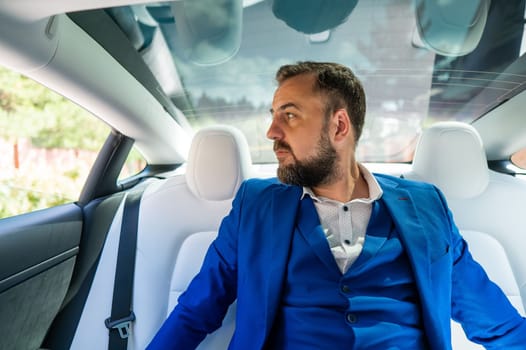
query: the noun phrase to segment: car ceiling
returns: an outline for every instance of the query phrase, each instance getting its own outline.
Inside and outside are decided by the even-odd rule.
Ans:
[[[181,163],[186,158],[191,132],[187,126],[176,123],[172,115],[166,111],[149,89],[140,83],[94,40],[83,32],[75,22],[63,13],[113,6],[118,6],[151,2],[142,0],[76,1],[2,0],[0,4],[0,63],[38,81],[83,106],[112,126],[126,135],[136,140],[136,145],[151,164]],[[472,124],[481,134],[489,160],[507,160],[511,154],[526,146],[526,126],[521,115],[526,108],[526,94],[522,92],[510,98],[506,97],[482,117],[475,120]],[[522,58],[501,73],[501,81],[507,81],[512,74],[526,75]],[[447,63],[449,68],[455,68],[455,61],[450,59]],[[482,91],[476,98],[483,102],[485,97]],[[519,0],[512,3],[524,7],[524,1]],[[440,104],[440,95],[433,97],[436,104]],[[478,52],[487,60],[488,52]]]
[[[137,147],[150,164],[171,164],[184,162],[187,155],[191,134],[182,128],[145,87],[141,84],[95,41],[84,32],[67,16],[60,13],[60,9],[79,9],[83,7],[99,7],[103,2],[76,1],[51,1],[50,8],[44,7],[42,2],[21,1],[16,3],[4,1],[0,3],[0,63],[38,81],[82,106],[127,136],[135,139]],[[122,1],[105,1],[104,5],[121,5]],[[56,16],[49,17],[51,12],[57,12]],[[21,16],[22,9],[29,13]]]

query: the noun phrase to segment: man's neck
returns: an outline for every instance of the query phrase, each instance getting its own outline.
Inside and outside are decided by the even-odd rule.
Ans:
[[[369,198],[369,187],[362,174],[357,164],[356,164],[349,173],[328,184],[313,187],[312,190],[316,196],[324,197],[344,203],[345,203],[353,199],[362,198]]]

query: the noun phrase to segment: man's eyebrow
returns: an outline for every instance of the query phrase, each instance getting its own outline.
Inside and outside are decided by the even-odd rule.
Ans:
[[[281,105],[278,109],[279,110],[283,110],[287,108],[292,107],[298,109],[299,109],[297,105],[291,102]],[[271,114],[274,114],[275,110],[272,108],[269,110]]]

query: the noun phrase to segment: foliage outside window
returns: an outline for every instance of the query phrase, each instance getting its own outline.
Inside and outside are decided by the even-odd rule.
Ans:
[[[145,168],[146,162],[138,150],[134,147],[129,154],[127,158],[124,166],[121,171],[117,180],[121,180],[136,174]]]
[[[0,218],[49,207],[76,200],[99,150],[110,131],[108,126],[75,104],[32,80],[4,68],[0,67],[0,166],[2,170],[0,174]]]

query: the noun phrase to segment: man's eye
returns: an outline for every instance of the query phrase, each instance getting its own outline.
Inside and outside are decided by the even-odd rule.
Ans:
[[[293,119],[295,116],[295,114],[291,113],[285,113],[287,119]]]

